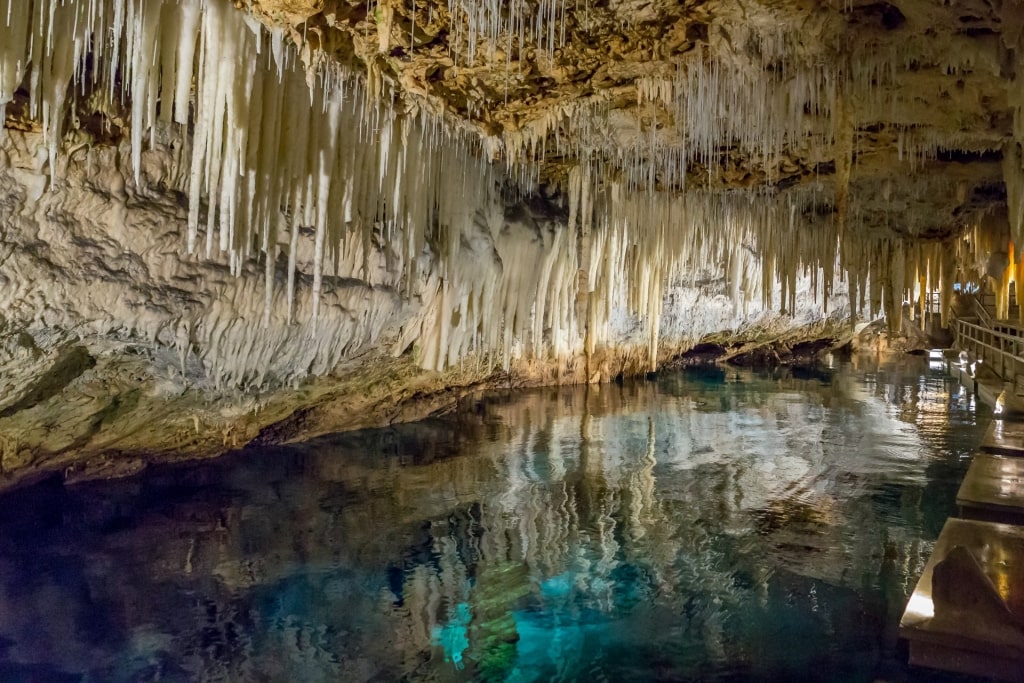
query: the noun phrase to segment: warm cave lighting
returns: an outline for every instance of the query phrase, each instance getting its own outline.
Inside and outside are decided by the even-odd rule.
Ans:
[[[1000,487],[999,491],[1000,495],[1004,497],[1019,496],[1021,492],[1021,480],[1018,474],[1019,468],[1015,467],[1013,462],[1004,459],[1000,467]]]
[[[935,613],[933,601],[929,595],[926,595],[922,592],[915,592],[910,599],[906,610],[906,614],[911,615],[917,620],[929,619],[933,618]]]

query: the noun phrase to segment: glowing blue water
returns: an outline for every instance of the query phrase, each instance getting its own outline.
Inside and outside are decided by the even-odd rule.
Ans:
[[[395,428],[334,437],[294,447],[250,452],[204,465],[151,470],[137,479],[64,488],[51,482],[0,498],[0,681],[423,681],[922,680],[940,676],[907,666],[895,632],[900,615],[945,518],[954,512],[954,495],[988,418],[958,386],[938,372],[902,359],[898,363],[763,373],[717,369],[664,374],[653,382],[492,396],[470,402],[450,416]]]

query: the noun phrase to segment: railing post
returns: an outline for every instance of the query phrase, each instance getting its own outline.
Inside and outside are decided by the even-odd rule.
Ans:
[[[998,367],[999,375],[1003,376],[1003,369],[1002,365],[1003,357],[1002,339],[995,334],[992,334],[992,346],[995,347],[995,353],[998,359]]]
[[[999,363],[1000,371],[999,376],[1005,380],[1006,375],[1005,366],[1005,341],[1001,335],[998,337]]]
[[[1003,336],[997,336],[995,340],[998,343],[993,345],[998,347],[999,363],[999,376],[1005,379],[1006,374],[1005,371],[1005,346]]]

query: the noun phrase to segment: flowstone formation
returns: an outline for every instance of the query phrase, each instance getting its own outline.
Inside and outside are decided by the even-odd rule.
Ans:
[[[977,2],[507,2],[464,0],[354,3],[320,0],[0,0],[0,467],[10,482],[65,466],[69,476],[132,471],[151,458],[208,455],[261,438],[277,440],[413,416],[404,399],[430,395],[429,408],[478,383],[592,382],[649,371],[702,341],[747,342],[838,336],[859,320],[885,315],[896,328],[936,291],[948,300],[954,284],[993,276],[1004,293],[1021,269],[1012,244],[1024,229],[1017,66],[1024,5]]]

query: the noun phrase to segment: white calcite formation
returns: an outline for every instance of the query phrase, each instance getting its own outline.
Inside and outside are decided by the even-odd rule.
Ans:
[[[41,137],[26,135],[6,142],[16,170],[36,172],[42,185],[63,184],[69,157],[77,153],[92,183],[105,174],[117,185],[116,150],[94,145],[74,120],[74,99],[82,97],[125,109],[132,192],[145,193],[156,187],[182,191],[188,198],[187,230],[177,245],[185,272],[200,260],[220,265],[226,291],[201,303],[202,323],[183,306],[174,321],[135,320],[143,315],[117,310],[109,322],[176,348],[183,362],[196,345],[218,385],[260,384],[328,371],[347,350],[376,342],[402,300],[421,298],[421,310],[403,322],[396,353],[415,343],[422,367],[441,369],[474,353],[494,355],[507,368],[513,356],[567,358],[615,342],[610,320],[620,307],[641,321],[652,369],[656,366],[663,288],[694,271],[722,268],[731,273],[738,305],[763,296],[770,306],[775,277],[781,275],[783,303],[793,307],[797,272],[824,268],[824,295],[832,288],[836,240],[813,237],[814,249],[793,251],[795,240],[804,240],[792,224],[778,229],[795,211],[792,197],[779,201],[742,192],[682,195],[630,192],[636,183],[611,183],[597,192],[588,169],[570,174],[568,227],[535,226],[536,236],[509,234],[499,193],[510,184],[481,154],[481,146],[456,126],[422,111],[400,112],[389,96],[329,63],[305,64],[281,31],[271,31],[220,1],[7,2],[1,103],[12,102],[17,86],[27,80],[29,116],[41,122]],[[775,267],[750,276],[743,249],[777,250]],[[14,313],[22,300],[13,286],[4,301]],[[356,316],[328,316],[327,308],[360,311]],[[207,282],[191,289],[204,298],[215,289]],[[264,272],[259,298],[252,280],[257,270]],[[125,227],[115,223],[105,236],[114,241]],[[122,238],[128,246],[159,233]]]
[[[637,102],[673,111],[673,131],[628,129],[600,97],[551,109],[515,130],[489,134],[426,98],[411,97],[372,64],[360,75],[293,31],[267,25],[223,0],[0,0],[0,293],[0,422],[59,401],[63,390],[40,379],[68,358],[51,351],[82,343],[96,355],[145,349],[149,393],[272,391],[334,372],[342,363],[382,349],[432,372],[472,366],[477,377],[526,368],[547,379],[594,381],[657,368],[660,362],[711,335],[753,338],[813,324],[830,334],[859,316],[900,319],[903,302],[976,276],[978,264],[999,244],[978,213],[964,216],[979,237],[967,244],[856,230],[860,214],[851,206],[853,141],[843,123],[851,84],[882,80],[887,62],[882,58],[858,70],[820,65],[770,79],[758,78],[731,61],[696,51],[667,72],[637,79]],[[495,4],[450,0],[448,10],[467,30],[450,38],[460,60],[497,59],[499,39],[541,45],[550,57],[565,41],[562,3],[514,4],[508,13]],[[798,144],[836,156],[838,183],[805,182],[785,190],[770,184],[787,148]],[[739,187],[689,186],[694,170],[720,163],[725,145],[762,161],[767,182]],[[4,452],[21,466],[40,443],[31,428],[11,423]],[[944,180],[916,185],[911,198],[867,188],[888,203],[956,192],[957,184]],[[767,65],[791,48],[791,27],[761,41],[761,61]],[[907,129],[907,156],[916,159],[949,142],[920,140]],[[1011,212],[1019,222],[1022,180],[1009,188]],[[566,172],[551,177],[543,166],[549,158],[565,159]],[[45,449],[51,453],[90,442],[70,437]],[[1021,176],[1019,159],[1008,157],[1007,178]],[[388,23],[391,7],[380,5],[378,22]],[[380,32],[380,50],[385,51],[393,31]],[[563,139],[558,132],[568,123],[579,132]]]

